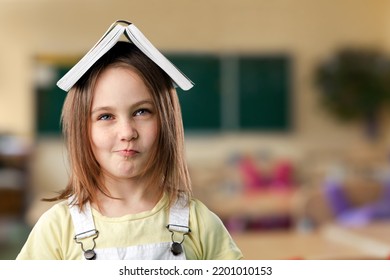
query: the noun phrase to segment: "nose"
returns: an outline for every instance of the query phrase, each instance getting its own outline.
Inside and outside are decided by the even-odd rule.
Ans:
[[[138,133],[135,124],[130,120],[124,120],[119,127],[119,136],[121,141],[124,141],[128,142],[134,139],[137,139],[138,137]]]

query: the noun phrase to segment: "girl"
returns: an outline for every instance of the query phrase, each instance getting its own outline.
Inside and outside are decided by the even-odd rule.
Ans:
[[[66,260],[81,259],[241,259],[242,255],[219,218],[192,196],[190,179],[184,156],[184,138],[180,107],[172,79],[133,44],[128,42],[118,42],[83,75],[68,93],[63,107],[62,122],[71,168],[70,180],[66,188],[55,200],[62,200],[41,216],[16,259],[62,259]]]

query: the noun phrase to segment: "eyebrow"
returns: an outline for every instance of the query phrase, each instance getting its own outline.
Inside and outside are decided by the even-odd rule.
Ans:
[[[133,108],[148,104],[154,106],[154,102],[151,100],[142,100],[140,101],[135,103],[131,105],[131,108]],[[100,106],[102,107],[97,107],[92,109],[91,114],[93,114],[102,111],[108,111],[113,110],[113,107],[109,106]]]

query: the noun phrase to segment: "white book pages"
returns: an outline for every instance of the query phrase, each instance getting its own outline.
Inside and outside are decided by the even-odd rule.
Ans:
[[[188,90],[193,87],[193,82],[180,71],[156,48],[154,46],[143,34],[134,24],[132,24],[126,27],[126,33],[131,41],[146,55],[153,61],[171,77],[176,84],[178,86],[184,90]]]
[[[72,86],[87,72],[90,67],[110,49],[112,48],[119,39],[122,34],[123,34],[125,27],[121,25],[115,25],[113,29],[102,37],[95,46],[91,49],[82,57],[78,63],[74,66],[57,82],[57,86],[65,91],[69,91]]]
[[[69,91],[78,80],[91,68],[93,64],[112,48],[118,41],[124,32],[129,41],[133,43],[147,56],[169,75],[176,85],[184,90],[188,90],[193,87],[194,83],[179,70],[156,48],[153,45],[133,23],[126,26],[118,23],[109,28],[105,34],[100,39],[80,60],[77,64],[72,67],[57,83],[58,87],[65,91]]]

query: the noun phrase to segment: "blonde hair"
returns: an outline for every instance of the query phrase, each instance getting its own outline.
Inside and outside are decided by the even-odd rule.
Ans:
[[[182,195],[188,199],[192,196],[191,182],[185,158],[184,134],[181,111],[177,93],[169,76],[132,44],[125,42],[118,42],[113,48],[100,59],[95,64],[76,84],[68,93],[63,106],[61,121],[70,163],[70,177],[66,188],[56,197],[50,200],[64,199],[74,196],[74,201],[82,208],[88,201],[97,203],[97,189],[109,196],[109,192],[102,180],[100,167],[93,154],[90,139],[90,117],[94,87],[100,74],[109,67],[127,67],[137,72],[149,89],[156,107],[159,123],[159,133],[157,143],[143,175],[147,175],[149,185],[158,186],[168,195],[171,204]]]

